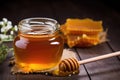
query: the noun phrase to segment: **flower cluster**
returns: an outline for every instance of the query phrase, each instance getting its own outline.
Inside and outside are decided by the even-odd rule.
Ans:
[[[0,20],[0,63],[1,63],[5,60],[8,53],[9,52],[13,50],[13,48],[9,48],[9,47],[1,43],[4,42],[9,41],[13,41],[13,40],[15,36],[15,34],[18,30],[17,26],[15,26],[17,25],[13,26],[11,21],[9,21],[5,18],[3,18],[1,22]]]
[[[15,26],[17,25],[13,26],[11,21],[9,21],[5,18],[3,18],[1,22],[0,20],[0,41],[4,42],[5,41],[12,41],[15,35],[15,34],[18,30],[17,26]]]

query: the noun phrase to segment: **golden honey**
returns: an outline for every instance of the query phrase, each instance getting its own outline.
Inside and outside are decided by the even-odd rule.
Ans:
[[[62,37],[58,30],[59,26],[57,22],[58,21],[52,20],[54,19],[44,18],[29,18],[31,19],[26,19],[21,22],[20,21],[19,28],[19,33],[17,37],[15,38],[14,43],[14,50],[16,61],[16,63],[23,67],[24,67],[29,70],[27,71],[36,70],[42,71],[46,70],[49,70],[53,68],[58,64],[60,60],[62,55],[64,42]],[[56,25],[57,23],[57,27]],[[30,25],[27,25],[28,24]]]

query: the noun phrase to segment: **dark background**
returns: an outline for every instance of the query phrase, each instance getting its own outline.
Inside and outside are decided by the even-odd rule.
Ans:
[[[109,9],[116,11],[118,13],[120,13],[119,7],[117,6],[119,6],[119,2],[115,0],[1,0],[0,3],[0,21],[3,17],[7,18],[13,22],[13,24],[18,24],[19,21],[25,18],[32,17],[48,17],[57,19],[59,22],[59,17],[54,16],[57,14],[54,11],[54,7],[52,10],[53,4],[54,3],[58,3],[69,4],[69,2],[70,2],[75,5],[78,6],[83,5],[83,7],[87,7],[85,8],[89,11],[86,12],[89,12],[93,10],[96,11],[95,13],[99,11],[100,7],[99,5],[102,5],[108,8]],[[77,17],[81,18],[85,17],[89,17],[91,16],[87,16],[90,14],[88,13],[87,13],[88,15],[81,15],[73,16],[71,15],[67,17],[65,19],[69,17]],[[64,9],[65,5],[64,6],[60,5],[55,5],[57,8],[58,6]],[[67,12],[67,10],[66,12],[62,12],[62,14],[67,14],[69,15],[70,10],[69,12],[68,10],[68,14]],[[65,20],[61,21],[60,19],[60,23],[64,23]],[[81,8],[80,11],[84,11],[86,10],[82,10],[83,8]],[[73,7],[72,6],[70,7],[69,8],[69,9]],[[73,15],[77,14],[73,12],[74,13]],[[58,9],[59,11],[59,8]]]

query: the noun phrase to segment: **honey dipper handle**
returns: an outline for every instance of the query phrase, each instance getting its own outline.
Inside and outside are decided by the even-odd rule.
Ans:
[[[95,57],[83,60],[77,62],[80,64],[83,64],[92,62],[104,59],[116,56],[120,55],[120,51],[115,52],[111,53],[108,54]]]

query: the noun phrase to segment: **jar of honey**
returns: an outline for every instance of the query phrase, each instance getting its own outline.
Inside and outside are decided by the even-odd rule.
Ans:
[[[16,62],[18,64],[22,67],[26,67],[27,69],[31,71],[32,70],[37,70],[42,71],[49,70],[55,67],[59,62],[61,58],[63,50],[64,42],[64,40],[61,34],[60,33],[59,29],[59,25],[57,21],[53,19],[47,18],[28,18],[19,22],[18,26],[19,30],[17,37],[14,40],[14,50]]]

